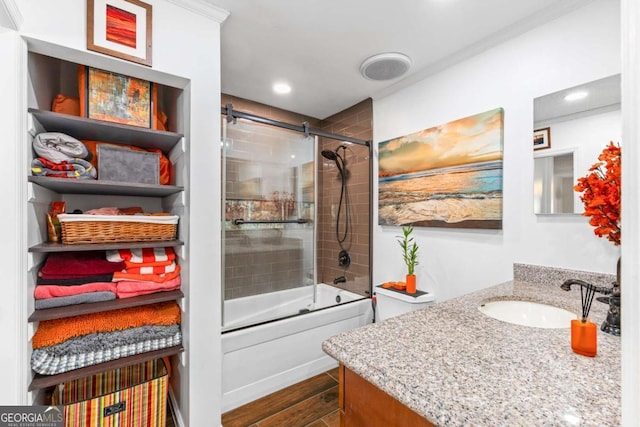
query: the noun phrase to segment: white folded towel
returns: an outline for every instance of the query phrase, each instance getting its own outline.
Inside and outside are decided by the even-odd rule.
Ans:
[[[37,155],[55,163],[59,163],[77,158],[84,159],[89,155],[89,151],[82,142],[66,134],[57,132],[44,132],[36,135],[32,143],[33,148]]]

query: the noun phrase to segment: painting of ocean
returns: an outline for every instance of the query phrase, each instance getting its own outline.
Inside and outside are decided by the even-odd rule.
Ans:
[[[407,225],[437,227],[502,229],[502,180],[503,110],[499,108],[402,137],[379,143],[379,225]]]

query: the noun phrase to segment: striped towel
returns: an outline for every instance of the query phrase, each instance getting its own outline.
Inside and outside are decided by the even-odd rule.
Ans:
[[[127,265],[126,269],[126,273],[137,274],[153,274],[158,275],[167,273],[171,273],[175,271],[177,266],[175,262],[168,262],[168,264],[164,264],[167,262],[159,262],[161,263],[138,264],[133,264]]]
[[[154,248],[140,248],[130,249],[110,250],[106,252],[107,261],[116,262],[126,261],[129,263],[150,263],[166,261],[171,261],[175,259],[175,253],[172,247],[161,248],[158,247]]]

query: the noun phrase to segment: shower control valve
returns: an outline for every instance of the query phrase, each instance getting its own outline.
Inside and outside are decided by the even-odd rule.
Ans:
[[[339,253],[338,262],[339,260],[339,266],[343,267],[347,267],[350,265],[351,261],[350,256],[347,251],[343,250]]]

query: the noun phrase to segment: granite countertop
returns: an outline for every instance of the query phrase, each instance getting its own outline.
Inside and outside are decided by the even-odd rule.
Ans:
[[[590,317],[598,326],[597,356],[593,358],[581,356],[573,352],[570,345],[570,329],[545,329],[520,326],[496,320],[481,313],[477,308],[483,302],[502,299],[517,299],[550,304],[580,313],[580,292],[578,286],[567,292],[560,289],[557,281],[553,285],[514,280],[393,318],[334,336],[323,343],[324,351],[352,370],[433,423],[440,426],[598,426],[621,425],[621,381],[620,338],[600,331],[599,326],[606,316],[607,305],[593,301]]]

